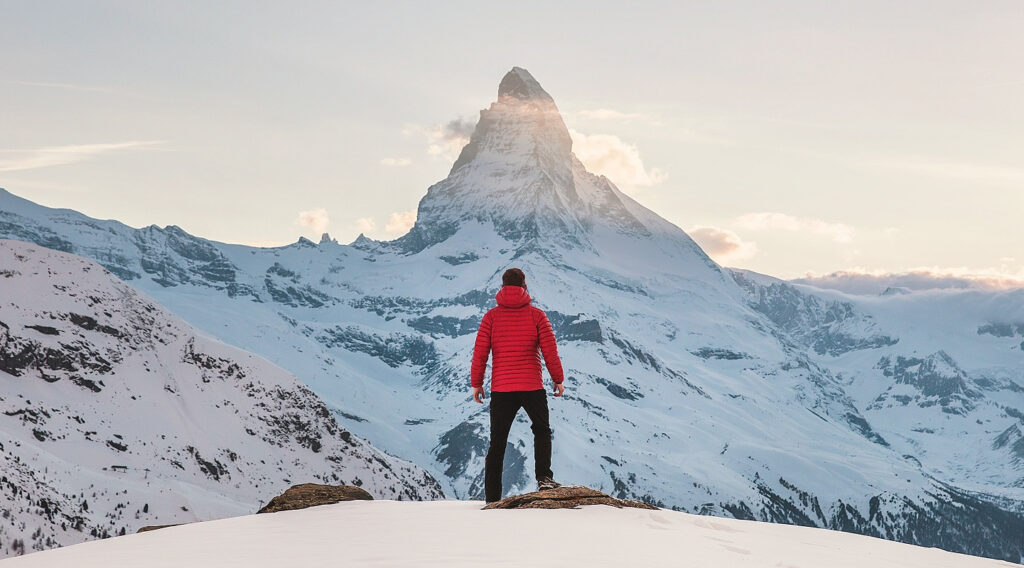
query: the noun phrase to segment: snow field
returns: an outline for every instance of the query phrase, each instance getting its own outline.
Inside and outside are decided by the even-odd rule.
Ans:
[[[282,566],[325,567],[351,566],[490,567],[535,567],[722,566],[808,568],[940,568],[1009,567],[1013,564],[829,530],[699,516],[666,510],[615,509],[607,506],[591,506],[576,510],[481,510],[482,501],[436,501],[432,502],[354,501],[302,510],[248,516],[191,524],[67,547],[4,561],[4,568],[71,566],[78,568],[111,568],[120,566],[277,568]]]

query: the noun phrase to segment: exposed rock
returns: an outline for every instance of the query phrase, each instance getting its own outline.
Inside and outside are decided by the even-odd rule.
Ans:
[[[397,333],[382,335],[367,332],[359,327],[350,325],[345,327],[339,326],[323,329],[314,338],[328,348],[341,348],[349,351],[365,353],[381,360],[393,368],[397,368],[407,363],[416,366],[431,367],[437,363],[438,355],[436,347],[433,342],[415,334]]]
[[[281,511],[302,509],[319,505],[334,504],[342,501],[361,500],[373,500],[372,496],[366,491],[358,487],[346,485],[326,485],[310,483],[293,486],[280,495],[274,498],[264,507],[256,513],[271,513]]]
[[[851,351],[871,349],[895,345],[899,342],[899,338],[882,333],[873,317],[859,309],[851,302],[824,299],[806,292],[795,286],[781,281],[759,281],[742,272],[733,271],[734,280],[748,293],[748,303],[752,308],[766,316],[798,343],[810,348],[820,355],[838,356]]]
[[[573,509],[589,505],[609,505],[617,508],[628,507],[656,510],[657,507],[638,501],[617,499],[598,491],[582,486],[564,486],[557,488],[533,492],[521,495],[513,496],[486,505],[483,509],[557,509],[566,508]]]
[[[136,533],[141,533],[175,526],[179,526],[179,524],[168,524],[166,525],[150,525],[141,527]]]
[[[938,405],[945,414],[965,415],[977,407],[976,401],[982,398],[983,394],[977,390],[967,372],[942,349],[924,358],[896,356],[895,360],[890,356],[883,356],[875,366],[886,377],[891,377],[895,383],[875,399],[867,408],[871,410],[901,406],[906,406],[913,403],[922,408]]]

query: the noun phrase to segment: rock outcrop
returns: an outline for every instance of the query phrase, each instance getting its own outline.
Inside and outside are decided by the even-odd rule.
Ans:
[[[281,511],[302,509],[320,505],[332,504],[344,501],[359,500],[373,500],[373,496],[359,487],[347,485],[326,485],[310,483],[293,486],[280,495],[272,499],[267,505],[260,509],[257,513],[271,513]]]
[[[150,525],[144,526],[138,529],[137,533],[141,533],[175,526],[179,526],[181,524],[167,524],[165,525]]]
[[[574,509],[589,505],[607,505],[619,508],[628,507],[657,510],[657,507],[638,501],[617,499],[601,492],[582,486],[564,486],[558,488],[538,491],[510,497],[488,504],[483,509]]]

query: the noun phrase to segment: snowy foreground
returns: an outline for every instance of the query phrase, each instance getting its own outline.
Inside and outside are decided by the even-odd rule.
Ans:
[[[436,501],[432,502],[354,501],[302,510],[239,517],[192,524],[80,544],[3,561],[3,568],[71,566],[78,568],[125,566],[167,567],[228,566],[260,567],[377,566],[625,566],[864,567],[989,567],[1018,565],[830,530],[700,516],[666,510],[617,509],[596,505],[578,510],[482,510],[480,501]]]

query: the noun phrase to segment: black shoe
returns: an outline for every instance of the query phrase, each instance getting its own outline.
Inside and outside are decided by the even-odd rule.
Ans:
[[[540,491],[553,489],[561,487],[562,485],[550,477],[545,477],[538,480],[538,489]]]

